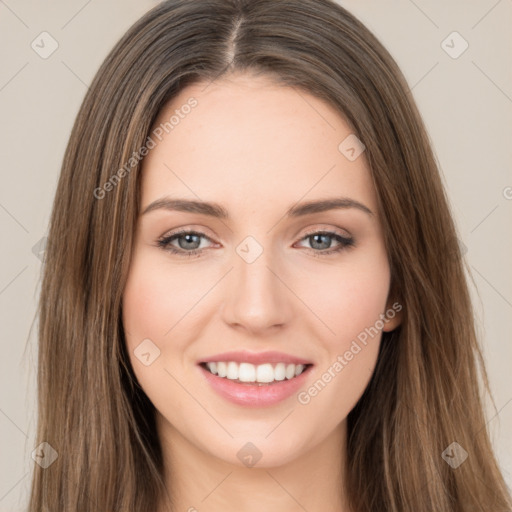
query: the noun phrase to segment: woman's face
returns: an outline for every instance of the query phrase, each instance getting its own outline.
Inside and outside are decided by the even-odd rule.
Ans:
[[[376,363],[382,330],[393,330],[400,318],[389,296],[390,272],[377,210],[376,197],[362,147],[344,121],[330,105],[304,92],[274,84],[265,78],[234,74],[230,79],[187,87],[162,111],[154,127],[142,171],[141,208],[130,270],[123,298],[123,319],[131,362],[138,381],[157,410],[157,422],[161,436],[173,443],[183,443],[208,455],[239,466],[259,457],[258,466],[276,466],[293,460],[337,433],[369,382]],[[333,200],[329,208],[315,202]],[[382,321],[385,312],[393,320]]]

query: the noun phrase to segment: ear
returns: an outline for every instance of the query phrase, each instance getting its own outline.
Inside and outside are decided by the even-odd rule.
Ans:
[[[401,302],[393,298],[388,300],[386,307],[384,323],[383,331],[388,332],[392,331],[398,327],[402,323],[403,315],[403,306]]]

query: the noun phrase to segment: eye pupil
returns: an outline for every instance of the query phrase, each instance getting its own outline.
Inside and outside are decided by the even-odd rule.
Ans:
[[[198,243],[200,244],[199,236],[194,234],[185,234],[178,238],[178,241],[180,248],[185,249],[196,249],[199,247]],[[184,238],[186,240],[185,244],[181,243]],[[192,248],[190,245],[188,244],[192,244]],[[192,240],[195,238],[197,240]]]
[[[320,240],[319,244],[320,242],[321,247],[316,247],[314,248],[321,249],[325,249],[330,247],[330,242],[331,236],[327,234],[316,234],[311,236],[311,237],[314,241],[315,242],[311,244],[313,248],[317,242],[317,238],[319,239],[323,239],[324,241],[323,244],[321,240]],[[326,239],[328,240],[326,242],[325,239]]]

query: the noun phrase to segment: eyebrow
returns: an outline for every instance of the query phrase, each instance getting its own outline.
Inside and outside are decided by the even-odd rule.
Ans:
[[[152,211],[160,209],[202,214],[225,220],[229,220],[230,216],[227,210],[218,203],[178,198],[163,197],[153,202],[146,207],[142,213],[144,215]],[[348,209],[353,208],[361,210],[370,216],[375,215],[367,206],[353,199],[344,197],[329,198],[305,202],[293,205],[286,212],[285,216],[294,218],[335,209]]]

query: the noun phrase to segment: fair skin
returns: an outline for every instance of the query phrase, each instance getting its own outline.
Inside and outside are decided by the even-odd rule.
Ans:
[[[347,416],[363,393],[375,368],[381,336],[380,330],[338,373],[331,367],[365,329],[372,327],[391,306],[389,267],[374,189],[364,153],[351,162],[337,147],[353,130],[329,104],[304,92],[275,84],[267,78],[236,74],[210,84],[195,84],[185,89],[164,108],[154,126],[166,121],[193,96],[198,103],[149,153],[144,160],[141,181],[141,208],[129,274],[123,297],[123,320],[131,362],[137,379],[157,411],[157,428],[164,456],[166,485],[178,511],[331,511],[349,512],[343,493]],[[228,401],[210,386],[197,362],[217,353],[235,350],[262,351],[275,350],[303,358],[312,363],[301,391],[307,391],[330,367],[332,379],[306,403],[300,403],[297,393],[271,406],[248,407]],[[155,208],[142,215],[147,206],[164,196],[219,203],[229,212],[229,220],[198,213]],[[335,197],[349,198],[367,207],[373,214],[356,207],[339,208],[287,218],[286,209],[300,203]],[[174,239],[169,245],[183,254],[200,246],[199,255],[183,257],[157,245],[158,240],[178,230],[202,232],[204,237]],[[264,251],[251,264],[241,257],[236,247],[250,235]],[[146,367],[133,352],[147,338],[161,351],[158,357]],[[236,455],[250,441],[262,456],[251,468]],[[354,245],[345,247],[334,236],[314,237],[310,233],[326,231],[354,239]],[[381,330],[391,331],[401,322],[398,313]],[[172,510],[163,502],[158,512]],[[324,254],[341,246],[341,251]]]

